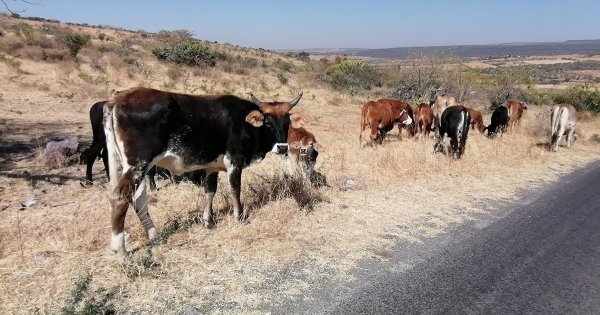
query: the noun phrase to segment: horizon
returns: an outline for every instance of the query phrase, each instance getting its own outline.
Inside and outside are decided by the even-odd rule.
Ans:
[[[274,50],[347,49],[376,49],[451,46],[469,46],[576,41],[600,39],[600,1],[585,0],[573,1],[548,1],[536,0],[523,3],[516,0],[511,0],[500,3],[488,3],[472,0],[458,2],[437,0],[411,2],[379,1],[373,4],[359,1],[329,1],[325,3],[309,0],[300,4],[284,1],[278,2],[267,0],[248,3],[242,0],[201,3],[186,0],[170,4],[159,1],[147,1],[140,5],[141,1],[118,2],[111,0],[100,3],[71,0],[40,0],[35,4],[17,1],[7,3],[13,12],[21,15],[51,19],[72,23],[110,26],[134,31],[141,30],[155,33],[161,30],[187,29],[198,39],[248,47]],[[155,23],[158,16],[161,23]]]

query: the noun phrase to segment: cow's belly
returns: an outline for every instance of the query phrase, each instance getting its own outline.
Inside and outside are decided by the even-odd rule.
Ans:
[[[218,155],[215,159],[209,162],[205,163],[190,163],[185,161],[184,157],[179,154],[168,151],[166,153],[162,154],[154,160],[156,160],[155,165],[169,170],[172,174],[177,175],[181,175],[184,173],[201,169],[205,169],[212,172],[217,171],[226,171],[226,168],[223,154]]]

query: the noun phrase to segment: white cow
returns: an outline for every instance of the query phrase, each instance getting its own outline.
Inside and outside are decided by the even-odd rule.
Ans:
[[[577,113],[575,108],[569,104],[558,104],[553,107],[551,118],[551,142],[550,144],[553,151],[558,151],[558,146],[562,137],[566,133],[567,135],[567,148],[570,148],[576,139],[575,130],[577,119]]]

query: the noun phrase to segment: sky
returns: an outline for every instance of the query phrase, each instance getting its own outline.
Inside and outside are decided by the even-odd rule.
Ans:
[[[600,0],[425,0],[399,1],[377,0],[295,0],[228,0],[171,0],[105,0],[101,1],[81,0],[27,0],[38,4],[34,5],[15,0],[5,0],[12,10],[24,16],[35,16],[68,22],[109,25],[127,29],[154,32],[165,30],[185,29],[193,32],[196,38],[255,48],[276,49],[339,48],[380,48],[401,47],[561,41],[573,39],[600,39]]]

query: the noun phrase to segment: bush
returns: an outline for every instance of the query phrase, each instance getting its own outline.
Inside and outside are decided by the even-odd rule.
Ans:
[[[368,90],[375,86],[381,86],[381,75],[373,68],[364,62],[357,60],[340,60],[339,63],[333,65],[327,68],[324,80],[334,88],[344,90],[353,95],[364,89]]]
[[[289,81],[288,78],[281,73],[280,73],[276,76],[278,76],[279,81],[282,85],[286,85],[288,82]]]
[[[567,103],[572,105],[578,110],[582,110],[596,112],[600,112],[600,92],[597,88],[593,88],[588,85],[581,85],[579,86],[572,87],[564,91],[559,92],[555,94],[553,98],[555,103]]]
[[[90,37],[79,34],[73,33],[72,34],[68,34],[66,37],[66,44],[69,49],[71,56],[74,57],[77,55],[81,48],[85,46],[88,42],[89,38]]]
[[[170,47],[158,47],[153,49],[152,52],[158,59],[165,60],[179,64],[192,65],[200,65],[215,66],[216,62],[216,55],[207,47],[198,43],[192,42],[182,42]]]

